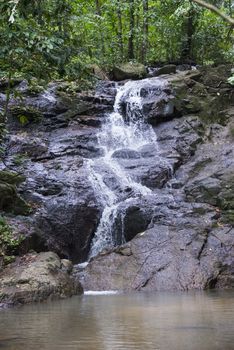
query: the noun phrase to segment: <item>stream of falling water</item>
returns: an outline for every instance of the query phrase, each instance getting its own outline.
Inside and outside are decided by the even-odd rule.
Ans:
[[[117,158],[113,157],[116,151],[123,150],[137,151],[148,145],[157,155],[158,151],[157,137],[151,125],[145,122],[142,111],[142,86],[141,82],[143,82],[143,86],[147,84],[148,89],[147,94],[150,95],[150,81],[147,79],[140,81],[129,81],[123,86],[118,88],[114,106],[114,111],[109,115],[106,123],[104,123],[98,135],[98,142],[99,146],[103,151],[103,157],[93,160],[88,160],[87,164],[89,177],[95,192],[102,204],[104,208],[100,222],[91,245],[90,257],[94,256],[103,249],[115,246],[116,244],[113,233],[113,227],[118,211],[119,205],[129,200],[129,198],[140,198],[151,193],[152,190],[138,182],[122,167]],[[111,187],[107,180],[107,174],[111,174],[117,184],[118,189]],[[155,94],[155,88],[159,90],[159,95],[163,84],[159,79],[158,87],[152,86],[152,94]],[[125,110],[125,115],[123,115],[121,104],[124,97],[126,104]],[[124,236],[122,233],[121,243],[124,243]]]

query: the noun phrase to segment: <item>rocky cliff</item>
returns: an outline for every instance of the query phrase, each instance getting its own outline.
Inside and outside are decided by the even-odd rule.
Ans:
[[[234,235],[233,226],[234,216],[233,183],[234,160],[233,156],[234,124],[233,88],[227,82],[231,67],[222,66],[217,68],[202,68],[198,70],[173,73],[147,79],[141,92],[144,121],[152,125],[157,137],[159,154],[152,149],[144,148],[137,154],[130,150],[123,150],[115,155],[122,167],[140,183],[151,189],[151,193],[139,198],[131,198],[131,189],[124,189],[128,195],[128,200],[119,206],[115,221],[115,235],[124,234],[125,244],[101,251],[98,256],[91,258],[87,266],[76,265],[72,277],[80,280],[85,289],[101,290],[108,289],[135,290],[178,290],[233,287],[234,258],[233,253]],[[10,171],[24,177],[21,182],[7,192],[6,187],[12,185],[0,177],[0,209],[16,236],[24,237],[16,253],[21,255],[26,254],[32,249],[37,252],[52,251],[74,263],[81,263],[87,260],[93,238],[99,224],[104,207],[89,178],[87,160],[101,158],[103,151],[98,143],[97,136],[114,104],[117,86],[115,82],[105,81],[99,83],[95,93],[83,94],[69,94],[64,83],[52,83],[46,91],[32,93],[25,82],[19,82],[16,88],[23,95],[23,101],[12,98],[9,116],[9,132],[2,171]],[[164,81],[163,95],[158,100],[158,89],[148,95],[147,84],[154,85],[158,78]],[[119,190],[111,175],[106,173],[106,184],[115,191]],[[125,95],[121,102],[122,112],[124,116],[129,96]],[[21,210],[16,210],[15,202],[20,203]],[[4,102],[4,87],[0,98]]]

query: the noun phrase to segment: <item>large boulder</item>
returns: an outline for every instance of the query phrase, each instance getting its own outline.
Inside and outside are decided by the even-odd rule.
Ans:
[[[97,227],[101,213],[100,209],[96,203],[95,198],[91,199],[90,192],[85,194],[80,191],[75,191],[74,189],[73,195],[69,190],[68,195],[61,195],[60,198],[54,198],[48,199],[42,211],[38,215],[37,223],[42,235],[47,242],[48,249],[55,251],[61,256],[71,259],[74,263],[86,261],[90,248],[91,242]]]
[[[149,196],[146,198],[144,198],[144,201],[137,199],[132,198],[120,204],[117,209],[113,230],[114,240],[120,244],[124,241],[130,241],[138,234],[145,231],[149,225],[153,217],[154,211],[154,207],[156,204],[153,197]]]
[[[70,275],[72,268],[72,264],[67,260],[61,260],[55,253],[49,252],[37,254],[32,252],[19,258],[2,271],[0,271],[0,306],[11,306],[49,300],[47,299],[64,298],[74,295],[81,294],[83,290],[79,282],[72,279]]]
[[[144,65],[139,63],[134,63],[130,62],[128,63],[122,64],[113,68],[113,78],[118,81],[130,79],[141,79],[145,77],[146,77],[147,72],[145,67]]]
[[[211,222],[208,213],[200,219],[202,207],[196,209],[198,213],[194,214],[193,222],[191,225],[191,212],[186,216],[185,212],[183,218],[170,217],[171,222],[161,224],[157,223],[152,228],[142,232],[130,242],[110,252],[104,252],[95,258],[91,259],[88,265],[84,268],[77,266],[75,274],[80,280],[85,290],[132,290],[151,291],[174,290],[205,289],[214,288],[234,288],[234,283],[233,240],[234,230],[227,227],[219,228],[215,228],[211,231],[209,225]],[[207,210],[203,206],[203,212]],[[202,223],[205,218],[206,222]]]

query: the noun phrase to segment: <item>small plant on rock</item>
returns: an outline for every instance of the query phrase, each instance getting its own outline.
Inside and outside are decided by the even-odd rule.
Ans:
[[[4,265],[9,263],[13,261],[14,259],[14,254],[19,246],[22,242],[23,241],[23,237],[21,236],[17,238],[14,235],[11,227],[9,226],[4,217],[0,216],[0,261],[1,263],[1,260]]]

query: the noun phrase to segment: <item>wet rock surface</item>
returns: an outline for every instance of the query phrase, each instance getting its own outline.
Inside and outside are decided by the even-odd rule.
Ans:
[[[102,151],[97,147],[97,132],[101,122],[106,117],[98,113],[104,108],[102,99],[103,91],[95,95],[77,96],[65,95],[61,97],[60,92],[56,92],[56,86],[52,84],[47,91],[31,96],[26,93],[24,102],[11,101],[9,124],[10,133],[6,149],[6,165],[17,173],[24,174],[24,182],[20,185],[18,193],[13,185],[3,184],[5,193],[1,209],[6,210],[6,203],[9,208],[8,212],[25,215],[23,211],[16,211],[16,199],[20,198],[21,202],[29,206],[31,213],[30,217],[17,217],[14,229],[22,234],[22,230],[16,227],[25,227],[23,234],[27,239],[29,247],[40,251],[42,245],[47,250],[51,250],[57,253],[62,257],[78,262],[86,260],[90,247],[90,243],[99,221],[102,209],[89,182],[86,167],[86,160],[92,158],[99,157]],[[29,109],[34,117],[34,108],[40,118],[35,120],[30,114],[25,124],[21,124],[16,114]],[[89,108],[80,110],[80,105],[88,103]],[[89,96],[90,102],[82,102]],[[14,199],[14,208],[10,205]],[[37,241],[41,242],[37,247]],[[13,199],[9,200],[10,194]],[[30,231],[27,226],[31,226]]]
[[[109,252],[105,251],[96,258],[92,259],[84,270],[77,268],[75,275],[79,277],[85,289],[101,290],[105,289],[116,290],[178,290],[220,288],[234,288],[234,250],[233,207],[233,175],[234,171],[233,140],[230,134],[233,123],[232,117],[227,125],[218,128],[218,133],[214,133],[212,139],[205,137],[215,126],[209,126],[210,130],[205,132],[201,140],[197,132],[201,129],[189,128],[183,134],[185,139],[192,143],[181,154],[179,144],[185,140],[176,136],[178,130],[183,130],[183,124],[194,119],[185,117],[178,120],[171,121],[159,127],[161,143],[161,151],[166,155],[168,151],[168,147],[177,148],[180,155],[180,165],[164,189],[155,191],[153,196],[146,197],[137,203],[133,201],[128,203],[126,208],[120,208],[121,213],[125,213],[124,220],[118,219],[119,224],[125,233],[126,244]],[[196,133],[200,141],[193,146]],[[168,133],[170,133],[170,141],[165,143]]]
[[[18,258],[16,262],[10,265],[1,272],[0,273],[0,307],[13,306],[35,302],[39,302],[54,299],[69,297],[73,295],[81,294],[83,290],[79,282],[72,279],[70,275],[72,268],[72,263],[65,259],[61,260],[55,253],[49,252],[44,253],[31,253]]]
[[[196,71],[182,72],[148,80],[142,89],[144,120],[152,124],[157,137],[158,149],[146,146],[135,150],[123,148],[115,152],[112,156],[134,181],[148,187],[152,193],[138,198],[132,198],[133,189],[127,186],[123,187],[111,170],[104,167],[100,170],[105,185],[124,200],[116,212],[113,230],[116,243],[121,244],[123,237],[127,243],[110,250],[106,249],[91,260],[85,269],[78,266],[74,269],[73,278],[80,279],[85,289],[98,290],[114,289],[135,290],[185,290],[195,288],[233,288],[234,256],[233,248],[234,240],[232,225],[234,221],[233,182],[234,165],[233,149],[234,111],[232,104],[233,90],[226,82],[226,70],[213,71],[209,80],[208,72]],[[87,161],[98,160],[104,150],[97,143],[101,125],[105,124],[107,113],[112,110],[116,93],[116,83],[109,81],[99,83],[96,93],[67,95],[61,88],[59,94],[53,84],[45,91],[29,96],[27,86],[21,85],[25,95],[24,105],[12,99],[9,120],[9,137],[6,148],[5,163],[9,169],[24,175],[25,181],[11,187],[11,195],[21,199],[30,208],[29,212],[14,213],[12,205],[7,211],[4,203],[0,209],[17,232],[25,237],[18,252],[24,254],[31,249],[38,251],[53,251],[63,258],[79,263],[87,260],[93,238],[99,224],[103,210],[103,203],[91,184]],[[0,191],[8,198],[5,182],[0,179]],[[122,111],[127,108],[129,93],[122,100]],[[22,110],[27,118],[23,126],[20,122]],[[158,90],[157,79],[166,81]]]
[[[174,290],[204,289],[215,288],[234,288],[233,269],[233,231],[229,227],[212,229],[211,233],[209,226],[202,225],[204,217],[201,219],[193,219],[193,223],[191,223],[191,216],[184,216],[183,223],[174,217],[173,224],[166,225],[157,223],[151,228],[140,234],[130,242],[118,248],[111,252],[100,254],[95,260],[94,258],[82,272],[78,267],[75,274],[79,279],[86,290],[139,290],[143,291]]]

